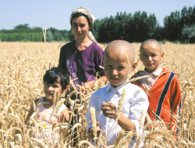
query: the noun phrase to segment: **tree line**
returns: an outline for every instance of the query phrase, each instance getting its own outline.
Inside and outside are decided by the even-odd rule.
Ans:
[[[59,41],[66,40],[68,39],[68,35],[67,37],[69,31],[65,30],[59,30],[55,28],[50,28],[46,30],[40,27],[35,27],[33,28],[29,27],[29,24],[22,24],[15,27],[11,30],[0,30],[0,37],[1,41],[39,41],[37,42],[43,41],[45,40],[44,37],[44,31],[46,32],[46,41]]]
[[[123,39],[132,42],[139,42],[149,38],[155,38],[161,41],[166,41],[194,43],[195,41],[195,6],[193,7],[185,7],[180,11],[171,12],[170,15],[164,18],[164,25],[162,26],[159,25],[156,17],[154,14],[148,14],[144,11],[140,11],[133,13],[119,12],[114,16],[106,17],[102,19],[96,20],[93,26],[92,31],[99,42],[107,42],[111,41],[115,39]],[[30,28],[28,24],[17,25],[13,30],[0,30],[0,37],[1,41],[58,41],[71,40],[72,38],[71,32],[67,30],[59,30],[55,28],[49,28],[46,30],[39,27]],[[46,32],[44,37],[44,30]]]

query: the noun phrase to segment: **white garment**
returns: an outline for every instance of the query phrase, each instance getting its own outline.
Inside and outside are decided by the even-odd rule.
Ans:
[[[145,119],[145,116],[149,105],[147,96],[145,92],[142,89],[135,85],[130,83],[126,84],[115,88],[109,84],[102,88],[101,88],[94,93],[91,97],[89,108],[90,110],[90,107],[94,107],[96,112],[96,119],[100,124],[100,128],[102,131],[106,136],[107,141],[107,145],[111,145],[114,141],[121,130],[122,129],[115,120],[104,116],[102,110],[101,112],[101,107],[103,102],[107,102],[109,101],[113,103],[118,107],[118,103],[121,98],[122,93],[124,88],[126,92],[124,98],[124,102],[122,106],[122,113],[132,121],[135,125],[136,129],[136,133],[138,136],[142,134],[143,128],[140,124],[139,121],[142,114],[142,119]],[[90,120],[91,122],[90,112],[88,111],[86,116],[88,125],[88,129],[92,127]]]
[[[54,144],[59,142],[60,134],[59,136],[59,131],[53,131],[53,127],[52,126],[57,123],[59,123],[59,117],[60,113],[67,107],[63,104],[61,105],[56,114],[53,114],[53,107],[48,108],[48,109],[44,107],[44,98],[40,98],[38,101],[36,108],[37,116],[36,120],[41,126],[39,133],[36,134],[36,138],[41,140],[45,143],[47,143]]]

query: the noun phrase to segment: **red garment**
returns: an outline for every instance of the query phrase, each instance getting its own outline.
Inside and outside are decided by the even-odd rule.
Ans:
[[[165,68],[164,67],[161,73],[152,87],[148,90],[147,91],[141,83],[141,80],[137,80],[137,81],[133,83],[139,86],[145,90],[148,96],[149,102],[148,114],[152,120],[158,119],[160,117],[170,129],[171,128],[175,125],[174,115],[177,115],[178,111],[179,106],[180,108],[181,100],[181,89],[179,81],[177,76],[172,72],[171,72]],[[144,76],[142,74],[141,76],[139,71],[138,73],[136,73],[134,77]]]

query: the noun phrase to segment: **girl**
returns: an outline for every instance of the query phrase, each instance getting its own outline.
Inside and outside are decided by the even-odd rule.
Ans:
[[[69,78],[68,76],[63,74],[58,68],[54,67],[48,70],[47,70],[43,78],[44,86],[44,90],[45,96],[40,98],[36,99],[31,106],[31,108],[28,115],[26,119],[26,123],[32,123],[30,122],[31,120],[29,119],[34,119],[41,129],[41,131],[37,134],[36,134],[35,138],[43,140],[44,142],[47,141],[52,144],[57,143],[59,139],[59,133],[53,133],[52,126],[60,122],[64,121],[68,122],[69,120],[69,111],[66,107],[63,102],[61,104],[57,110],[55,105],[56,103],[54,99],[55,97],[56,99],[55,95],[60,96],[69,84]]]

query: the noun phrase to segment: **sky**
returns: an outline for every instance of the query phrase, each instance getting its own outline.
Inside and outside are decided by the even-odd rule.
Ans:
[[[188,7],[192,6],[193,8],[195,5],[195,0],[0,0],[0,29],[12,29],[16,26],[20,24],[29,24],[30,27],[41,27],[46,29],[52,27],[59,29],[63,29],[70,30],[70,23],[69,21],[71,13],[73,10],[79,7],[84,7],[88,9],[96,18],[96,19],[100,19],[111,16],[115,16],[117,12],[121,12],[134,13],[138,11],[145,11],[149,14],[155,14],[159,24],[162,26],[164,17],[170,15],[170,13],[178,10],[179,12],[184,6]]]

